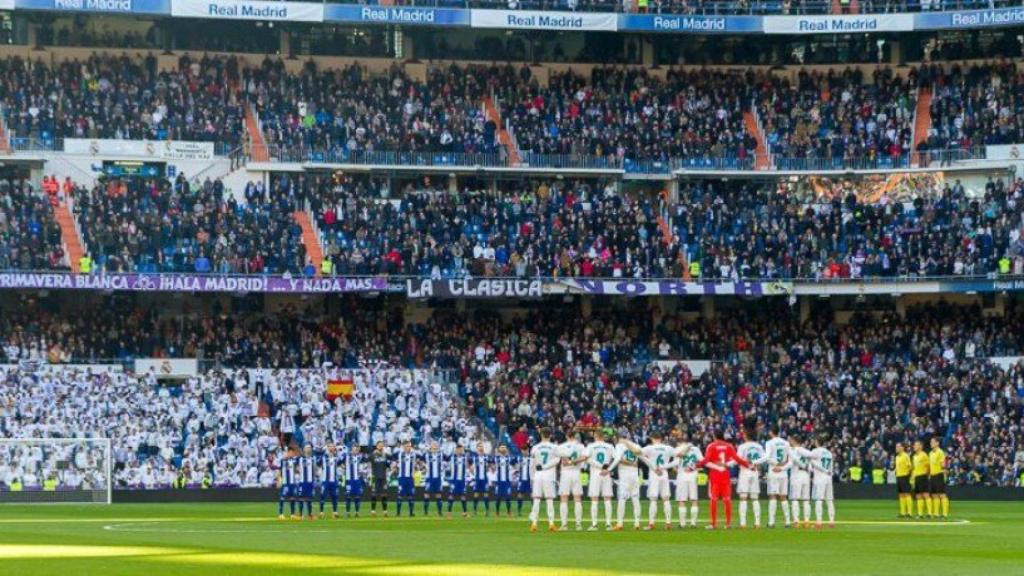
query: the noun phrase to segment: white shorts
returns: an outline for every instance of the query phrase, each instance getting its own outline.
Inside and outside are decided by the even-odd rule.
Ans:
[[[595,470],[590,477],[588,488],[588,497],[592,499],[601,498],[611,498],[613,495],[613,482],[610,474],[603,476],[601,474],[601,470]]]
[[[790,480],[790,500],[810,500],[810,479],[808,473],[804,472],[798,472],[793,474]]]
[[[648,480],[647,497],[650,500],[665,499],[670,499],[672,495],[668,473],[663,471],[660,477],[652,472],[649,476]]]
[[[556,495],[556,484],[555,471],[553,469],[540,472],[536,472],[531,482],[532,498],[538,498],[553,499]]]
[[[639,490],[640,486],[638,468],[631,466],[624,466],[620,465],[618,468],[618,489],[617,493],[620,500],[624,500],[639,496]]]
[[[737,486],[737,494],[744,495],[755,498],[759,496],[760,485],[758,472],[743,469],[739,471]]]
[[[788,497],[789,487],[789,478],[787,472],[774,473],[776,472],[769,472],[767,476],[767,494],[770,496],[777,496]]]
[[[813,500],[825,500],[829,501],[833,500],[833,485],[831,477],[816,478],[813,481]]]
[[[698,499],[698,486],[696,476],[689,478],[682,476],[678,476],[676,483],[676,501],[691,501],[696,502]]]
[[[559,488],[558,492],[560,496],[582,496],[583,490],[580,476],[580,472],[577,468],[576,470],[563,470],[559,478],[558,486]]]

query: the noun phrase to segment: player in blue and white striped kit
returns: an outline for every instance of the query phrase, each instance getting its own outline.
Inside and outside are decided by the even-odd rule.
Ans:
[[[431,497],[435,500],[438,517],[442,515],[442,499],[441,488],[443,479],[444,465],[444,455],[440,451],[438,443],[435,441],[431,443],[429,451],[423,457],[426,470],[424,492],[423,511],[424,515],[428,514]]]
[[[454,501],[457,496],[461,500],[462,512],[462,516],[466,517],[468,514],[467,504],[465,496],[469,459],[462,445],[457,445],[454,452],[449,458],[448,468],[449,478],[448,516],[451,517]]]
[[[532,459],[528,453],[518,456],[516,462],[518,471],[517,492],[517,515],[521,517],[524,499],[528,499],[532,498]]]
[[[493,458],[496,473],[495,486],[495,490],[496,502],[495,506],[496,516],[500,516],[500,502],[505,501],[507,515],[511,518],[512,475],[515,465],[515,458],[509,454],[506,446],[502,445],[498,447],[498,453]]]
[[[298,497],[299,499],[299,516],[303,516],[303,505],[305,505],[306,515],[309,520],[313,520],[313,497],[316,478],[315,473],[315,458],[312,451],[312,446],[307,444],[304,448],[303,454],[297,459],[296,466],[296,472],[299,485]]]
[[[403,500],[408,503],[410,517],[414,517],[414,475],[417,459],[417,454],[413,451],[411,442],[405,441],[397,456],[398,475],[397,516],[401,515],[402,506]]]
[[[363,478],[363,457],[359,445],[353,445],[351,449],[343,450],[342,458],[345,468],[346,487],[345,508],[346,517],[349,516],[354,503],[355,516],[358,518],[359,514],[364,483]]]
[[[484,443],[478,442],[476,448],[476,452],[472,454],[471,458],[473,466],[473,513],[477,516],[479,500],[483,500],[485,515],[489,515],[489,503],[487,470],[490,460],[490,456],[486,453]]]
[[[289,502],[290,516],[295,519],[295,481],[294,454],[289,450],[283,450],[279,457],[279,475],[280,489],[278,510],[279,512],[278,517],[281,521],[285,518],[283,513],[285,501]]]
[[[338,518],[338,501],[339,497],[338,466],[340,459],[335,446],[333,443],[328,443],[325,451],[319,456],[320,486],[319,510],[321,520],[325,517],[324,509],[326,497],[331,499],[333,518]]]

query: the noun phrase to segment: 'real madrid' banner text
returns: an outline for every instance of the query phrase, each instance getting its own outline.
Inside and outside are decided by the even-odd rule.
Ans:
[[[655,281],[567,279],[547,283],[543,291],[547,294],[578,294],[635,296],[738,295],[759,296],[791,294],[794,289],[791,282],[691,282],[667,280]]]
[[[505,279],[483,279],[435,280],[407,280],[407,296],[414,299],[425,298],[539,298],[543,295],[543,283],[539,280]]]
[[[866,15],[820,15],[798,16],[763,16],[763,31],[767,34],[809,34],[891,32],[906,32],[914,29],[914,18],[912,14],[870,14]]]
[[[171,15],[177,17],[207,18],[239,20],[308,22],[324,22],[324,5],[320,3],[302,2],[288,2],[257,0],[171,0]]]
[[[471,27],[476,28],[523,29],[563,31],[616,31],[618,27],[618,14],[612,13],[550,12],[522,10],[493,10],[475,9],[471,11]]]

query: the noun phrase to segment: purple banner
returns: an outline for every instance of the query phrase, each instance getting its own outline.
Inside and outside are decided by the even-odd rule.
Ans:
[[[87,274],[23,272],[0,272],[0,289],[61,289],[86,290],[196,292],[241,292],[264,293],[338,293],[384,291],[388,289],[388,279],[381,277],[346,278],[340,277],[316,278],[271,276],[230,276],[175,274]]]
[[[563,279],[546,285],[545,293],[558,293],[637,296],[732,295],[743,295],[754,296],[791,294],[793,290],[793,283],[780,281],[768,282],[692,282],[668,280],[652,281],[643,281],[626,279],[614,280]]]

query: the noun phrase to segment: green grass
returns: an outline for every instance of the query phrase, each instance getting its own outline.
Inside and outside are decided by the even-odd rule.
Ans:
[[[800,575],[807,574],[893,575],[898,574],[982,574],[991,575],[1024,574],[1024,506],[1018,503],[953,502],[953,520],[945,524],[895,521],[895,501],[839,501],[837,507],[841,523],[834,530],[683,531],[627,532],[528,533],[526,520],[501,518],[366,518],[305,522],[275,520],[275,504],[186,504],[82,506],[0,506],[0,575],[144,575],[327,574],[600,574],[604,573]]]

